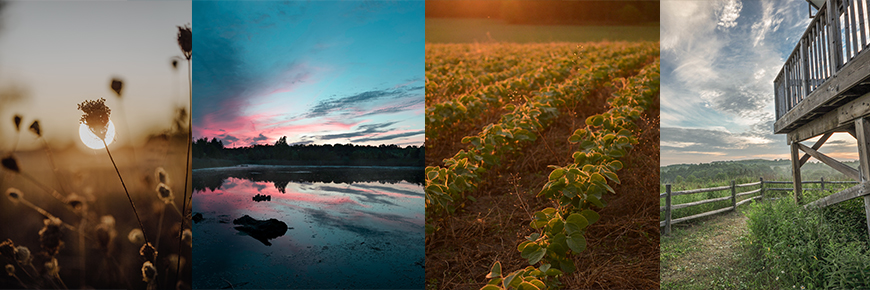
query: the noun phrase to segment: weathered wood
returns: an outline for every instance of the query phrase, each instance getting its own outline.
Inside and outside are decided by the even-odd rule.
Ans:
[[[870,195],[866,195],[863,197],[864,205],[865,215],[868,228],[868,231],[870,231]]]
[[[684,208],[713,202],[729,200],[733,197],[729,195],[724,197],[708,199],[692,202],[673,205],[671,205],[672,210]]]
[[[816,111],[833,100],[839,97],[841,93],[857,85],[870,74],[870,53],[863,51],[854,58],[843,66],[835,75],[831,77],[806,97],[792,109],[775,122],[774,127],[774,132],[778,134],[788,133],[794,130],[793,125],[799,120],[804,118],[810,113]]]
[[[737,206],[739,206],[748,202],[752,200],[755,200],[761,198],[761,196],[754,196],[756,197],[751,197],[743,200],[739,202],[737,202]]]
[[[707,212],[690,216],[671,220],[671,225],[690,220],[713,215],[720,213],[721,213],[733,210],[729,206],[724,208]]]
[[[764,190],[771,191],[793,191],[793,188],[767,188]]]
[[[672,218],[671,192],[671,185],[667,183],[666,187],[666,191],[667,195],[666,200],[666,208],[667,206],[666,212],[665,231],[665,235],[669,234],[671,230]]]
[[[793,181],[766,181],[763,183],[772,184],[793,184]],[[808,182],[810,182],[809,180]]]
[[[726,190],[730,189],[730,186],[719,186],[721,187],[706,188],[690,190],[672,192],[672,196],[691,194],[707,192]]]
[[[814,150],[817,150],[832,136],[833,132],[827,132],[818,140],[816,142],[811,148]],[[809,159],[812,156],[808,154],[805,154],[801,157],[800,162],[801,166],[805,164]]]
[[[851,167],[808,147],[802,144],[798,143],[794,143],[803,151],[834,169],[853,179],[858,180],[859,178],[859,174],[857,170]]]
[[[859,168],[864,178],[870,177],[870,121],[866,118],[860,118],[855,120],[855,127],[857,135],[856,142],[858,146],[859,164]],[[859,178],[854,178],[857,180],[864,181]]]
[[[764,200],[764,196],[765,190],[763,177],[760,177],[759,181],[760,185],[760,189],[759,187],[761,199],[762,201]]]
[[[737,184],[736,187],[740,188],[742,187],[746,187],[757,186],[761,185],[761,181],[757,182],[741,184]]]
[[[796,204],[801,204],[802,196],[801,189],[802,189],[800,168],[801,166],[799,162],[799,149],[801,144],[797,142],[791,144],[791,157],[793,180],[793,186],[794,190],[793,194]]]
[[[852,122],[856,119],[870,114],[870,93],[865,94],[846,104],[837,108],[838,122],[841,125],[845,125]]]
[[[749,191],[736,194],[736,197],[740,197],[743,196],[757,193],[761,192],[761,188],[757,189]]]
[[[848,200],[858,197],[866,195],[868,193],[867,188],[868,183],[866,182],[860,184],[842,191],[838,192],[812,202],[803,206],[806,208],[814,207],[818,207],[822,208],[842,202]]]
[[[736,185],[734,180],[732,180],[731,183],[731,193],[732,207],[736,212]]]
[[[787,144],[791,144],[795,142],[800,142],[831,131],[842,130],[839,123],[836,110],[833,110],[791,131],[787,135]]]

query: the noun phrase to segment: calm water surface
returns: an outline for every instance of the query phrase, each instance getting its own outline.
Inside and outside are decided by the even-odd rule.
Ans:
[[[250,289],[267,288],[324,289],[338,288],[381,289],[423,289],[425,265],[423,168],[353,167],[249,166],[241,167],[193,170],[193,212],[203,214],[203,221],[194,223],[193,268],[193,288],[246,288]],[[284,235],[268,241],[268,245],[234,228],[233,220],[245,215],[261,220],[274,218],[287,224],[289,228]],[[255,201],[251,198],[258,194],[271,196],[271,201]]]

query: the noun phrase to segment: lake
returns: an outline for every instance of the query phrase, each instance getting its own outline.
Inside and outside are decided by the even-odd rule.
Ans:
[[[193,223],[193,288],[243,288],[254,289],[277,288],[315,289],[351,288],[364,289],[424,289],[425,242],[424,181],[424,168],[386,167],[271,166],[251,165],[244,166],[201,169],[193,170],[193,213],[203,215]],[[288,225],[286,233],[273,239],[255,238],[235,228],[233,221],[245,215],[260,220],[276,219]],[[254,196],[267,198],[256,202]]]

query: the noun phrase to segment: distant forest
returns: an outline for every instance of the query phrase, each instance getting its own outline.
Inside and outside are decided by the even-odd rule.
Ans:
[[[791,180],[791,161],[787,159],[768,160],[755,159],[751,160],[727,161],[718,161],[710,163],[696,164],[678,164],[660,167],[660,180],[661,184],[697,183],[721,182],[733,180],[740,182],[748,182],[757,181],[761,176],[766,180]],[[820,162],[808,162],[801,167],[801,178],[806,181],[824,179],[829,180],[852,180],[843,174]],[[858,166],[858,161],[842,162],[854,168]]]
[[[396,145],[365,146],[349,144],[321,145],[288,145],[286,137],[282,137],[273,145],[257,145],[246,147],[226,148],[221,140],[202,138],[195,140],[192,145],[193,168],[199,168],[229,166],[243,164],[283,165],[342,165],[365,166],[414,166],[423,167],[425,163],[425,146],[414,146],[400,147]]]
[[[437,18],[482,18],[501,19],[512,24],[559,24],[582,25],[612,25],[616,24],[633,25],[659,21],[660,7],[660,1],[575,1],[553,0],[429,0],[425,2],[425,16]]]

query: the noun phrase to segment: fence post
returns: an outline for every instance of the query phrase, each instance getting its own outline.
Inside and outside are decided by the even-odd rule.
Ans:
[[[824,179],[823,177],[820,178],[821,190],[823,191],[825,190],[825,186]]]
[[[668,235],[671,230],[671,184],[666,184],[666,197],[665,230],[665,235]]]
[[[735,180],[732,180],[731,183],[731,187],[732,203],[732,207],[736,212],[736,184]]]
[[[764,182],[763,177],[760,177],[760,202],[763,202],[764,200],[764,191],[765,193],[764,186]]]

